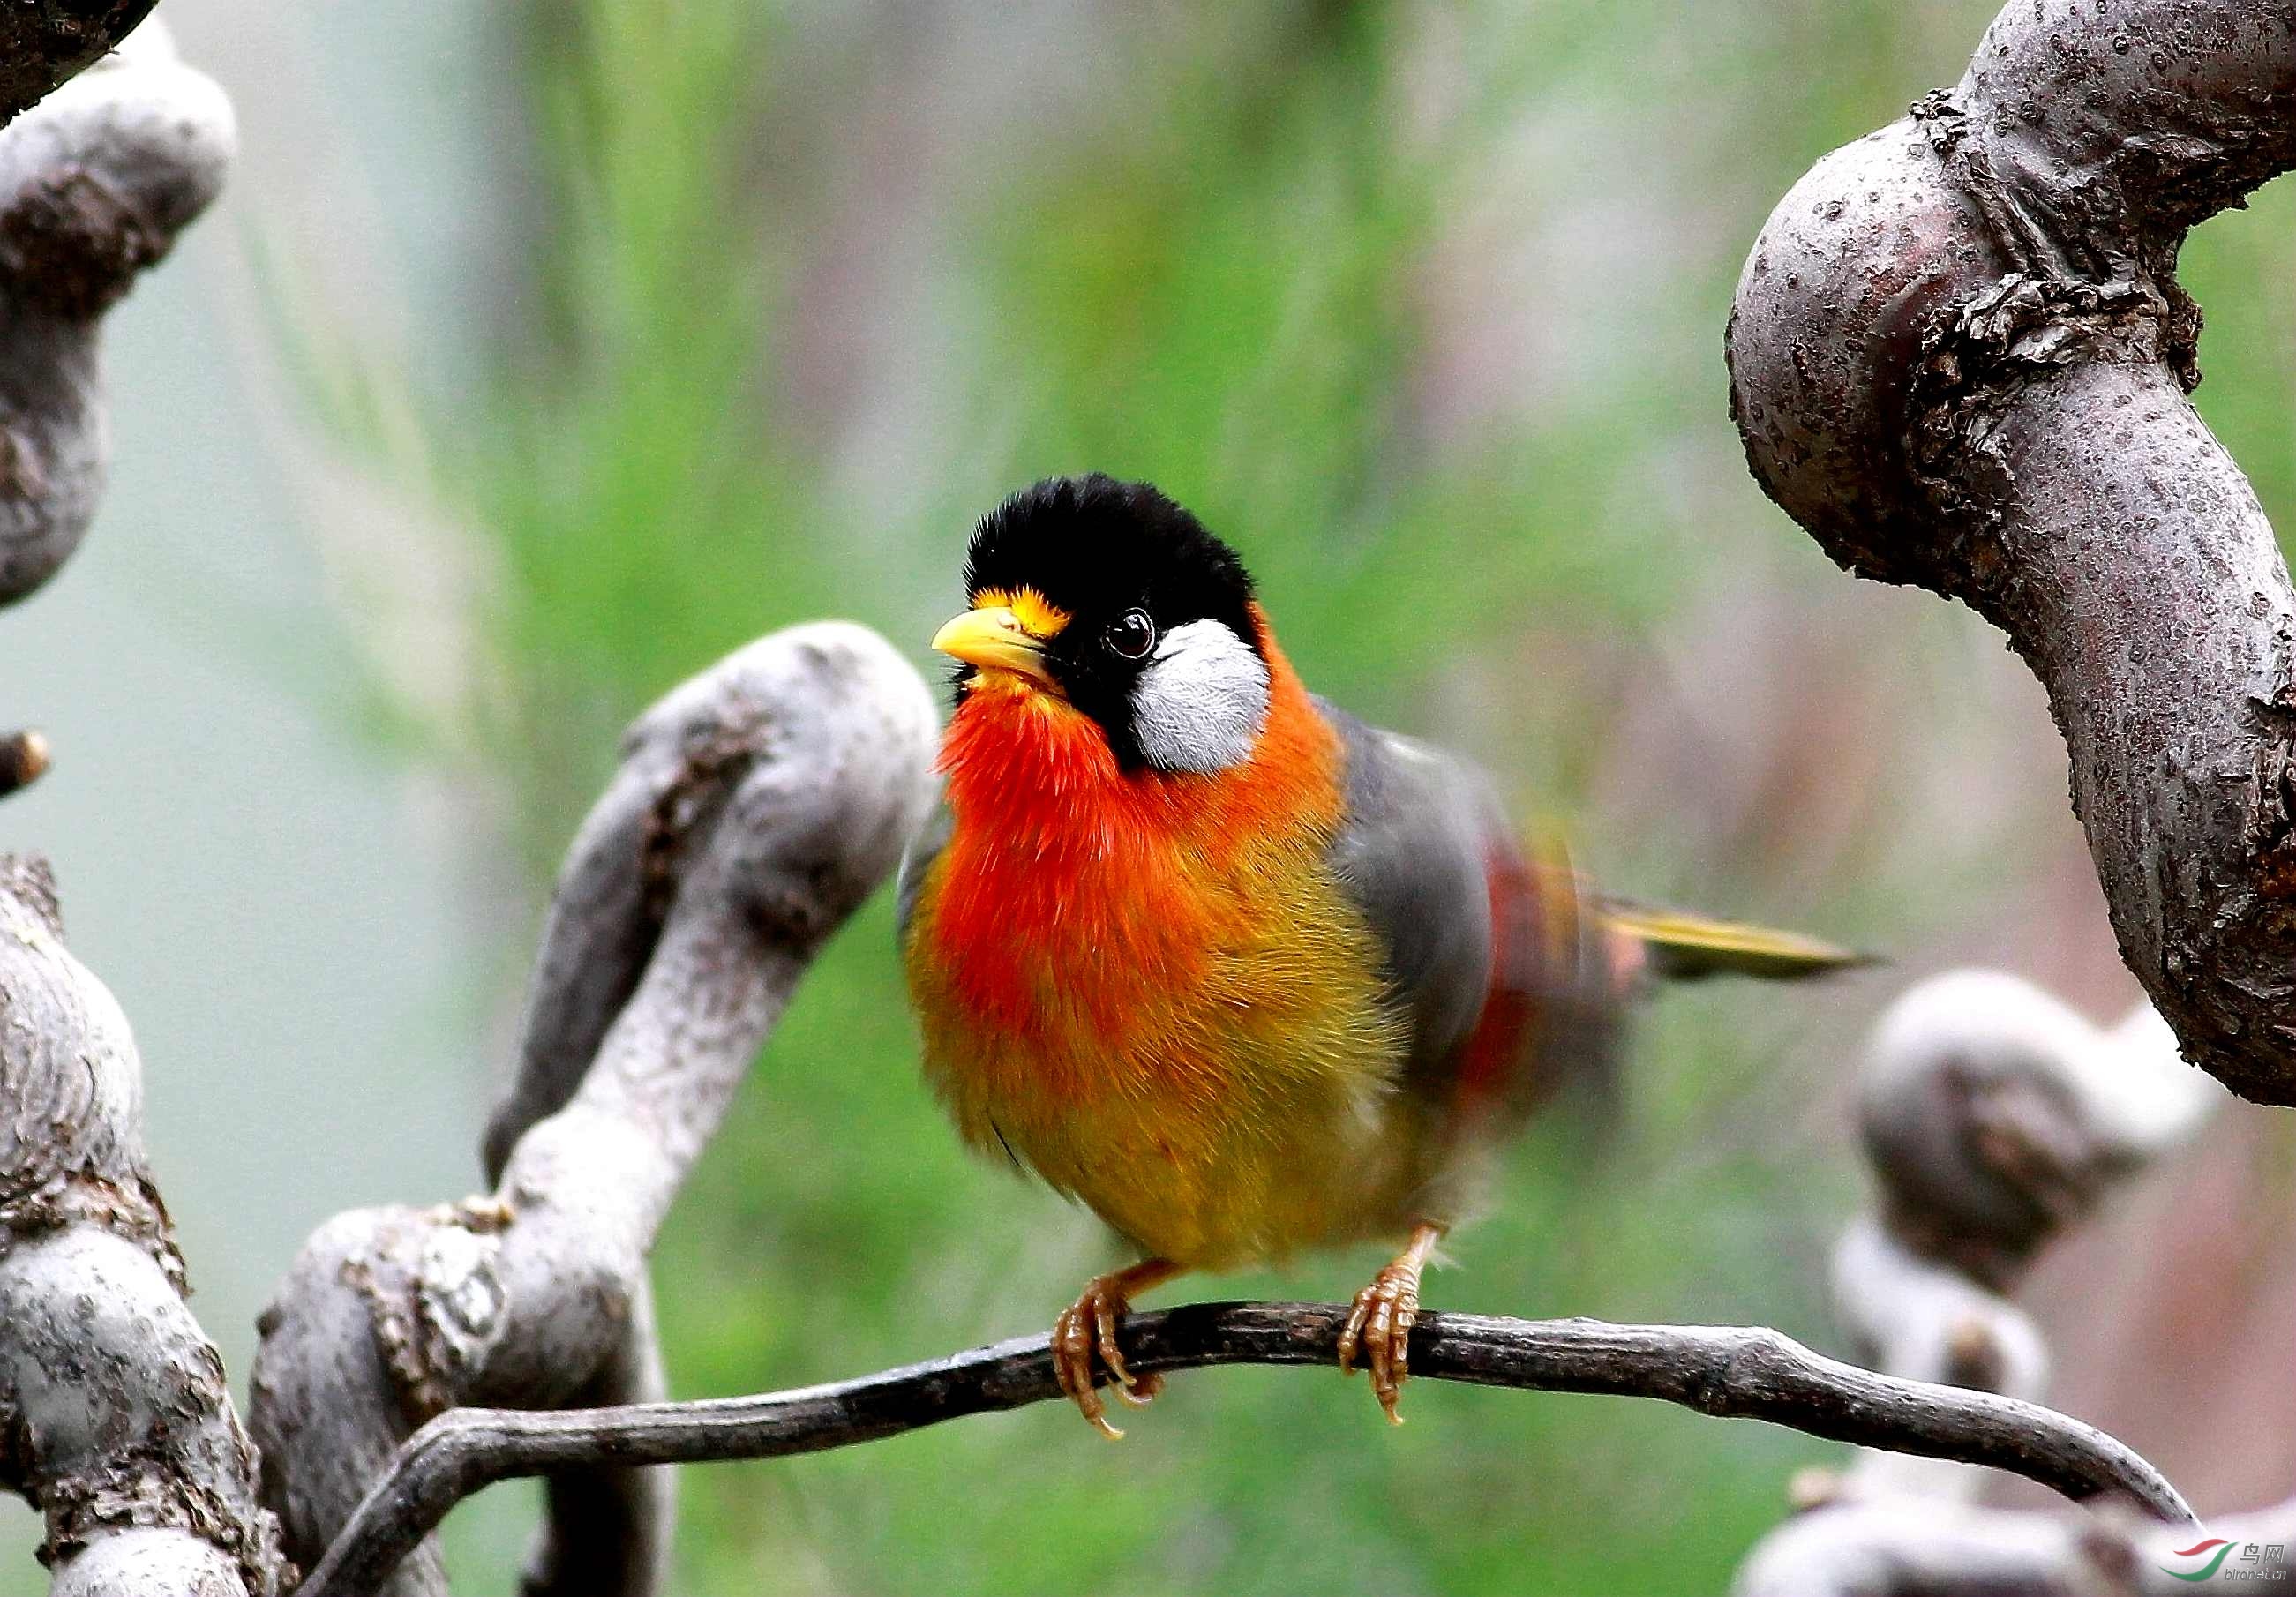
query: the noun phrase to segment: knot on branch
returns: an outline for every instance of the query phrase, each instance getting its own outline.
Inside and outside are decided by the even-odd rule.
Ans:
[[[187,1271],[174,1239],[172,1224],[156,1186],[144,1175],[124,1183],[94,1175],[51,1170],[41,1172],[0,1171],[0,1258],[13,1249],[48,1233],[80,1224],[94,1225],[141,1247],[158,1265],[172,1288],[180,1293],[189,1292]]]
[[[276,1519],[240,1495],[217,1492],[208,1482],[180,1471],[171,1455],[171,1443],[163,1436],[92,1459],[83,1468],[50,1478],[41,1490],[46,1535],[36,1555],[48,1568],[65,1565],[116,1533],[160,1528],[180,1530],[225,1554],[235,1564],[250,1597],[266,1597],[282,1590],[293,1575],[281,1567]],[[234,1427],[235,1456],[232,1462],[241,1479],[252,1479],[258,1470],[252,1449]],[[218,1387],[225,1382],[219,1359],[215,1361],[211,1378]]]
[[[128,1025],[107,987],[65,949],[55,882],[45,859],[0,855],[0,1256],[38,1237],[78,1224],[96,1225],[144,1249],[180,1292],[185,1278],[165,1208],[145,1167],[140,1125],[140,1069]]]
[[[1918,1257],[1949,1266],[1995,1293],[2009,1290],[2040,1245],[2092,1212],[2104,1195],[2194,1132],[2223,1101],[2213,1083],[2177,1058],[2173,1037],[2149,1007],[2141,1006],[2115,1028],[2098,1028],[2035,987],[2003,972],[1969,970],[1935,977],[1906,991],[1877,1022],[1859,1081],[1859,1128],[1880,1192],[1882,1224]]]
[[[1969,293],[1923,340],[1921,356],[1907,381],[1907,466],[1909,479],[1939,521],[1930,567],[1931,585],[1991,614],[1995,593],[2016,576],[2013,553],[1996,536],[2005,490],[1990,447],[1997,422],[2038,373],[2085,362],[2138,364],[2165,363],[2186,391],[2197,384],[2198,312],[2179,288],[2127,279],[2100,283],[2032,276],[2020,270]]]
[[[352,1252],[340,1265],[340,1279],[367,1301],[377,1352],[392,1377],[409,1421],[418,1425],[463,1401],[484,1366],[504,1320],[507,1295],[498,1267],[501,1233],[514,1218],[508,1205],[494,1199],[475,1198],[411,1216],[411,1224],[379,1224],[372,1242]]]
[[[162,258],[171,241],[133,196],[99,172],[72,164],[43,174],[21,190],[0,215],[0,274],[14,285],[20,304],[69,320],[92,320],[125,296],[137,272]]]

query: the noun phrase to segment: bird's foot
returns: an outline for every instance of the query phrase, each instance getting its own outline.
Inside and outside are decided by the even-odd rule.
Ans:
[[[1117,1341],[1117,1328],[1129,1307],[1129,1294],[1152,1287],[1179,1273],[1178,1268],[1160,1258],[1095,1277],[1056,1321],[1050,1339],[1055,1373],[1062,1388],[1086,1420],[1111,1441],[1125,1434],[1108,1421],[1093,1367],[1095,1354],[1111,1376],[1119,1398],[1133,1407],[1145,1406],[1163,1387],[1160,1374],[1135,1375],[1126,1364]]]
[[[1408,1373],[1408,1339],[1419,1305],[1419,1289],[1425,1264],[1443,1233],[1442,1227],[1424,1223],[1414,1229],[1410,1245],[1355,1296],[1349,1317],[1339,1340],[1339,1364],[1343,1375],[1352,1375],[1359,1355],[1365,1360],[1374,1396],[1390,1423],[1403,1423],[1397,1408],[1400,1388]]]

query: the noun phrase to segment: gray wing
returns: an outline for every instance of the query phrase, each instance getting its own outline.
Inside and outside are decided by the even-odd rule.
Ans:
[[[904,852],[897,876],[897,943],[905,943],[925,875],[951,837],[954,819],[944,793],[937,798],[933,808]]]
[[[1410,1016],[1412,1042],[1406,1078],[1431,1083],[1447,1076],[1482,1009],[1491,982],[1492,934],[1488,865],[1494,846],[1513,850],[1488,781],[1473,767],[1410,739],[1383,731],[1318,699],[1318,708],[1342,737],[1346,815],[1328,854],[1329,861],[1383,946],[1390,993]]]

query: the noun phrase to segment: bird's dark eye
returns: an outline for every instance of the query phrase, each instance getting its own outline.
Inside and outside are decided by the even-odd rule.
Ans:
[[[1126,659],[1136,660],[1144,657],[1156,643],[1157,635],[1153,622],[1144,610],[1136,607],[1127,611],[1109,626],[1104,635],[1105,644],[1114,653]]]

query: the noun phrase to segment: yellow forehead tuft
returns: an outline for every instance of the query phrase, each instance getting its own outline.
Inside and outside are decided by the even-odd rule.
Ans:
[[[1048,639],[1058,635],[1072,618],[1068,612],[1054,605],[1033,588],[1024,587],[1015,590],[996,588],[982,590],[973,600],[973,609],[1009,608],[1025,632],[1038,639]]]

